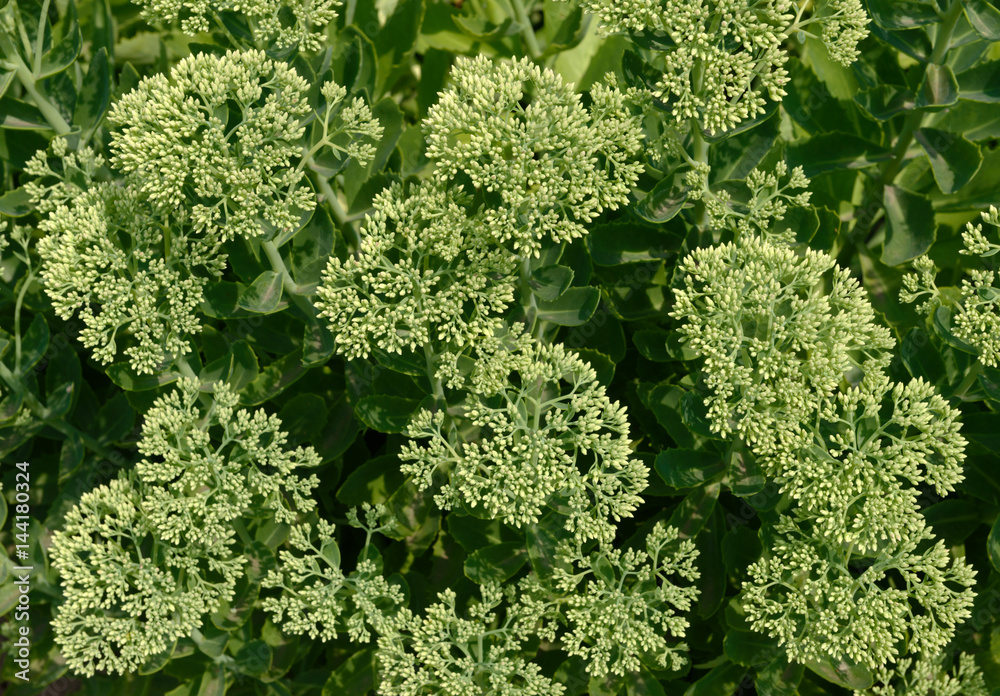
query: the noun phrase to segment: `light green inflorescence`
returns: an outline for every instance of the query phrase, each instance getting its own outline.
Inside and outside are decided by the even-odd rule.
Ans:
[[[319,483],[315,476],[300,479],[296,470],[319,462],[312,448],[286,451],[279,420],[260,411],[236,410],[238,396],[223,384],[217,385],[214,400],[207,410],[198,405],[198,384],[193,380],[180,380],[177,389],[158,399],[147,413],[139,448],[144,457],[131,478],[121,477],[86,494],[67,514],[62,530],[55,532],[49,554],[61,578],[65,602],[59,607],[53,624],[56,640],[71,669],[90,677],[98,670],[116,673],[134,672],[149,659],[202,624],[205,617],[233,598],[237,581],[243,576],[246,558],[239,545],[250,543],[243,525],[248,521],[286,522],[316,507],[310,492]]]

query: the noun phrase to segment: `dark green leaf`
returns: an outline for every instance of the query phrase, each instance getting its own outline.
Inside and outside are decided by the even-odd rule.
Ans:
[[[786,655],[780,655],[766,667],[758,671],[755,683],[758,696],[795,696],[799,693],[798,687],[804,675],[805,667],[798,663],[790,663]]]
[[[661,452],[657,455],[655,462],[655,469],[668,485],[680,489],[697,487],[707,482],[726,469],[721,455],[709,452],[686,449],[669,449]]]
[[[127,362],[110,364],[105,369],[107,376],[117,385],[125,390],[135,392],[151,390],[175,382],[179,376],[176,372],[167,372],[150,375],[138,375]]]
[[[50,334],[47,322],[42,314],[36,314],[21,340],[21,356],[20,365],[21,375],[26,375],[44,356],[49,346]]]
[[[15,218],[26,216],[34,209],[29,195],[23,187],[6,192],[0,198],[0,214]]]
[[[218,664],[213,664],[204,674],[201,681],[197,696],[225,696],[228,686],[225,668]]]
[[[979,382],[987,397],[995,402],[1000,403],[1000,369],[995,368],[985,367],[979,377]]]
[[[927,65],[926,71],[917,92],[916,108],[932,111],[939,110],[957,103],[959,96],[959,88],[957,80],[951,68],[947,65],[940,65],[931,63]]]
[[[564,326],[572,327],[581,325],[587,322],[596,311],[600,298],[600,292],[596,287],[571,287],[555,301],[549,302],[542,300],[538,302],[537,317],[541,320]]]
[[[280,310],[279,304],[282,298],[283,282],[282,274],[269,270],[260,274],[241,294],[238,301],[238,307],[257,314],[267,314]]]
[[[724,641],[724,655],[734,662],[745,667],[759,667],[774,660],[776,656],[782,653],[783,649],[778,647],[777,639],[755,632],[749,632],[730,630],[726,635]]]
[[[844,133],[825,133],[813,137],[806,141],[790,145],[786,153],[789,167],[802,166],[806,176],[812,177],[825,172],[843,169],[858,169],[868,167],[876,163],[890,159],[893,153],[879,145],[862,139],[855,135]]]
[[[879,85],[871,89],[860,92],[854,97],[855,102],[875,118],[882,121],[890,120],[895,115],[914,109],[916,96],[912,91],[891,85]]]
[[[529,284],[534,294],[539,298],[545,301],[553,301],[560,297],[569,287],[573,279],[574,273],[569,267],[557,265],[550,265],[536,269],[532,274]]]
[[[684,692],[684,696],[715,696],[730,695],[736,692],[741,683],[747,670],[742,666],[727,661],[722,664],[715,666],[706,674]]]
[[[0,99],[0,127],[7,129],[24,130],[52,130],[52,127],[41,112],[34,106],[7,95]]]
[[[987,541],[987,550],[990,561],[995,571],[1000,572],[1000,517],[994,523],[989,534]]]
[[[673,177],[667,177],[659,182],[644,198],[633,206],[633,210],[642,218],[652,223],[663,223],[675,217],[683,208],[688,196],[689,188],[679,185],[675,185]]]
[[[91,138],[93,133],[100,124],[110,105],[111,91],[111,79],[109,62],[106,48],[102,47],[93,57],[76,102],[73,117],[73,124],[81,129],[81,144],[86,144]]]
[[[714,509],[721,490],[721,484],[716,482],[708,484],[696,489],[687,495],[671,516],[668,525],[677,528],[681,539],[693,538],[699,533],[708,521]]]
[[[67,9],[65,14],[53,30],[52,41],[52,46],[42,57],[40,73],[34,76],[38,79],[50,76],[63,71],[75,62],[81,51],[83,43],[75,4],[72,0],[68,0]]]
[[[382,503],[405,482],[406,476],[400,472],[400,461],[396,454],[373,457],[350,473],[336,493],[337,498],[345,505],[352,507],[366,503]]]
[[[656,261],[670,257],[680,246],[683,240],[677,236],[635,225],[618,223],[598,226],[587,235],[587,242],[594,264],[607,267],[630,263]]]
[[[986,0],[962,0],[964,11],[969,22],[975,32],[988,41],[995,42],[1000,40],[1000,11]]]
[[[374,649],[365,649],[353,654],[332,673],[323,688],[321,696],[331,696],[360,695],[369,693],[374,687],[376,681],[377,667]]]
[[[807,662],[806,666],[812,671],[824,679],[845,688],[861,691],[869,688],[874,684],[874,679],[870,670],[865,666],[841,660],[834,660],[828,657]]]
[[[359,419],[369,427],[381,432],[394,433],[399,433],[405,430],[412,416],[420,405],[419,401],[396,396],[382,395],[366,396],[358,401],[355,407],[355,413]]]
[[[965,500],[944,500],[925,509],[922,514],[929,526],[933,528],[936,537],[944,539],[947,547],[956,546],[964,542],[978,526],[982,520],[982,514],[977,505],[973,501]]]
[[[565,561],[561,560],[557,552],[560,542],[564,539],[566,534],[565,527],[567,518],[551,510],[543,516],[539,522],[529,524],[526,528],[525,539],[529,560],[535,573],[542,579],[551,577],[555,568],[567,568]]]
[[[528,561],[526,546],[521,542],[504,542],[479,549],[471,554],[464,563],[464,572],[467,578],[480,585],[493,581],[503,583],[515,575]]]
[[[722,555],[725,567],[730,575],[741,577],[746,571],[747,566],[758,559],[762,551],[762,547],[757,532],[748,525],[737,519],[738,524],[730,529],[725,535],[722,542]]]
[[[248,406],[257,405],[269,400],[289,387],[304,375],[309,370],[301,362],[302,355],[301,350],[297,350],[273,362],[261,370],[259,375],[244,391],[241,395],[241,403]]]
[[[1000,61],[989,61],[978,65],[957,75],[957,79],[959,87],[959,99],[985,103],[995,103],[1000,102]]]
[[[886,186],[884,190],[884,205],[887,221],[886,237],[881,257],[882,262],[887,266],[897,266],[908,262],[926,253],[936,239],[936,228],[933,209],[926,197],[912,193],[896,186]]]
[[[866,0],[870,17],[882,28],[891,30],[908,29],[918,26],[937,23],[940,19],[939,14],[933,5],[909,0]]]
[[[979,147],[960,136],[943,131],[927,128],[916,130],[915,137],[929,157],[935,179],[940,189],[947,194],[954,193],[967,184],[978,171],[982,163],[983,158]]]
[[[729,451],[727,455],[727,466],[729,474],[729,484],[733,494],[739,497],[747,497],[756,495],[762,491],[767,481],[755,457],[750,453],[743,451]]]

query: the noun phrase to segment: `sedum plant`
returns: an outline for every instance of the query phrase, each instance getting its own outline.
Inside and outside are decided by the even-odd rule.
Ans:
[[[589,108],[585,108],[571,86],[550,70],[543,69],[525,59],[498,66],[484,56],[458,61],[451,75],[452,82],[429,111],[424,126],[427,139],[427,157],[436,163],[434,176],[440,183],[455,182],[464,193],[481,197],[483,228],[499,243],[510,243],[516,253],[538,256],[544,239],[566,242],[583,235],[587,224],[605,209],[614,210],[624,203],[642,165],[633,160],[642,143],[638,119],[630,112],[628,98],[614,86],[594,85]]]
[[[536,344],[514,355],[507,383],[495,392],[469,393],[458,417],[458,428],[445,428],[446,412],[421,410],[406,429],[411,442],[402,449],[403,472],[414,477],[419,488],[431,487],[438,471],[448,477],[434,501],[445,510],[465,505],[473,509],[481,507],[487,514],[519,528],[539,521],[545,506],[561,498],[569,511],[565,527],[579,542],[595,539],[608,543],[614,538],[615,522],[631,515],[639,505],[649,472],[644,465],[630,457],[626,410],[608,398],[592,367],[562,347]]]

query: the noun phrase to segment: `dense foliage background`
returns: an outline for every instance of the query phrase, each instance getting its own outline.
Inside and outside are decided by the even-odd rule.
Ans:
[[[147,0],[5,0],[0,12],[0,507],[3,694],[377,694],[758,695],[1000,693],[1000,242],[994,205],[1000,202],[1000,9],[986,0],[345,0]],[[15,644],[27,625],[31,644],[28,682]],[[30,608],[20,604],[19,563],[30,565]]]

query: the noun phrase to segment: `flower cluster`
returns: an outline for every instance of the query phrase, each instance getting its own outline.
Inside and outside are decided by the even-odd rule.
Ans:
[[[766,454],[809,444],[808,425],[815,420],[817,397],[829,396],[853,366],[872,371],[887,363],[894,342],[887,329],[876,324],[873,310],[858,282],[826,254],[808,249],[801,256],[786,245],[769,242],[749,233],[728,244],[696,249],[681,262],[672,316],[682,321],[679,329],[689,349],[704,360],[704,382],[710,393],[706,400],[712,430],[723,437],[735,431],[759,453]],[[828,293],[816,293],[816,288],[827,279],[832,283]]]
[[[294,227],[299,217],[295,210],[312,209],[312,193],[308,188],[294,189],[303,175],[301,168],[290,168],[291,160],[301,154],[302,117],[310,111],[305,95],[310,85],[286,64],[270,60],[262,51],[231,52],[221,57],[210,54],[191,55],[178,63],[168,75],[161,74],[146,78],[113,106],[107,120],[117,128],[112,134],[112,165],[129,175],[134,175],[153,204],[172,208],[181,200],[191,207],[196,230],[216,232],[223,240],[238,235],[253,237],[260,233],[259,218],[278,228]]]
[[[838,393],[821,414],[810,445],[761,460],[767,472],[799,503],[793,514],[799,519],[809,519],[815,531],[834,543],[854,547],[859,553],[873,553],[889,544],[897,544],[920,532],[924,524],[917,505],[918,486],[929,486],[941,497],[946,496],[963,477],[961,466],[967,441],[959,434],[958,411],[937,393],[933,386],[920,379],[894,384],[885,376],[877,373],[857,386]]]
[[[151,22],[173,23],[179,21],[183,32],[191,36],[210,30],[209,18],[216,17],[222,22],[224,17],[232,18],[232,13],[241,13],[249,26],[255,42],[262,47],[272,45],[280,49],[296,46],[305,51],[317,51],[321,49],[325,36],[323,29],[338,16],[336,10],[342,4],[342,0],[253,0],[249,2],[226,0],[138,0],[137,4],[142,5],[142,17]]]
[[[524,659],[526,637],[512,629],[518,618],[518,606],[512,602],[505,609],[503,623],[498,624],[504,597],[498,582],[481,586],[482,600],[467,608],[467,619],[459,615],[455,592],[449,589],[438,594],[438,602],[430,606],[422,616],[403,608],[391,621],[386,634],[378,638],[378,657],[382,670],[382,679],[378,692],[382,696],[420,696],[429,692],[446,696],[464,696],[474,694],[492,694],[496,696],[562,696],[564,687],[543,675],[540,667]]]
[[[657,50],[652,57],[653,64],[662,74],[652,93],[666,103],[678,124],[693,119],[710,134],[727,131],[765,111],[766,101],[781,101],[789,78],[785,65],[788,55],[783,45],[787,39],[815,23],[822,25],[821,35],[831,58],[848,66],[858,57],[857,44],[867,36],[867,16],[859,0],[830,0],[814,2],[785,0],[767,0],[763,2],[740,2],[728,0],[585,0],[584,7],[598,16],[605,31],[644,36]]]
[[[769,554],[748,567],[750,578],[744,585],[743,603],[748,619],[755,630],[777,638],[791,659],[800,662],[828,658],[851,661],[874,670],[901,657],[900,647],[907,653],[937,655],[953,638],[956,627],[971,615],[975,571],[961,560],[952,560],[942,540],[935,543],[929,530],[924,528],[900,542],[887,544],[874,558],[856,555],[851,547],[828,538],[816,528],[783,516],[774,526]]]
[[[647,536],[645,549],[603,548],[585,555],[579,545],[562,548],[551,579],[542,580],[534,574],[521,581],[522,627],[550,641],[556,641],[558,628],[565,624],[567,629],[559,637],[560,645],[570,656],[579,656],[588,662],[587,672],[598,678],[611,673],[622,676],[640,669],[642,658],[649,657],[663,669],[678,670],[683,666],[687,645],[672,640],[683,638],[689,623],[678,612],[689,612],[700,591],[692,584],[701,576],[694,564],[698,554],[692,539],[680,541],[677,529],[659,522]]]
[[[905,658],[898,660],[893,670],[881,668],[876,673],[877,684],[865,692],[855,691],[855,696],[989,696],[990,690],[986,687],[983,675],[976,664],[972,655],[963,652],[959,656],[950,674],[947,668],[948,656],[943,653],[935,656],[925,655],[915,658]]]
[[[445,510],[462,504],[475,508],[481,505],[489,515],[519,527],[539,521],[543,508],[558,496],[571,510],[566,527],[579,540],[597,539],[610,544],[617,528],[613,522],[630,516],[641,502],[640,493],[646,486],[648,469],[630,456],[629,428],[624,407],[609,400],[592,367],[561,345],[536,344],[513,357],[507,385],[497,393],[468,394],[461,418],[465,424],[460,441],[454,441],[442,430],[444,412],[423,410],[412,419],[406,434],[414,440],[405,445],[400,455],[405,473],[414,476],[420,488],[432,486],[434,473],[440,471],[450,479],[434,500]]]
[[[345,627],[350,639],[357,642],[368,642],[371,637],[370,626],[380,634],[389,630],[389,618],[404,599],[400,588],[387,582],[381,574],[381,560],[374,548],[366,544],[354,571],[346,574],[342,568],[340,550],[334,536],[335,527],[324,520],[319,520],[314,541],[310,522],[291,527],[289,543],[294,551],[279,551],[280,570],[271,570],[261,583],[264,588],[282,589],[281,595],[264,598],[262,606],[288,634],[304,634],[325,641],[336,638],[339,625]],[[384,506],[367,506],[363,522],[353,509],[347,516],[351,525],[367,530],[369,542],[373,533],[388,530],[392,525],[380,525],[379,521],[385,514]],[[340,619],[348,607],[354,609],[346,619]]]
[[[500,243],[512,242],[515,252],[538,255],[542,242],[550,238],[560,243],[584,235],[584,226],[606,209],[615,209],[626,201],[630,188],[636,181],[642,165],[634,160],[643,139],[639,120],[628,111],[625,95],[614,87],[598,84],[591,90],[592,105],[585,109],[578,94],[553,71],[541,68],[527,59],[497,65],[483,55],[474,58],[459,58],[451,74],[452,85],[439,95],[439,101],[429,111],[424,123],[427,140],[427,156],[436,162],[435,180],[462,190],[482,201],[484,230]]]
[[[735,202],[727,189],[713,190],[708,183],[709,166],[693,162],[694,167],[686,174],[685,183],[692,188],[688,195],[689,200],[704,200],[712,229],[730,229],[737,235],[757,235],[768,241],[790,245],[795,243],[794,230],[775,231],[772,224],[782,221],[790,208],[799,208],[807,205],[812,193],[800,189],[806,189],[809,183],[801,167],[795,167],[789,175],[787,164],[780,160],[771,173],[755,168],[748,173],[745,182],[749,196],[746,202]],[[787,174],[788,180],[782,183]]]
[[[941,306],[954,312],[951,321],[951,330],[955,336],[979,351],[979,358],[983,365],[994,367],[1000,366],[1000,285],[996,284],[997,272],[987,269],[970,269],[957,294],[945,291],[936,285],[937,268],[929,257],[923,255],[914,261],[915,272],[903,276],[903,288],[900,292],[900,301],[911,303],[927,296],[917,307],[920,313],[931,315]],[[990,242],[983,232],[982,224],[973,225],[970,221],[963,235],[963,254],[989,258],[1000,252],[1000,244]],[[983,221],[994,226],[1000,226],[1000,210],[993,206],[981,215]]]
[[[121,342],[129,345],[122,351],[138,374],[152,374],[174,358],[190,352],[189,335],[201,331],[198,311],[207,281],[221,273],[226,261],[216,240],[180,232],[172,236],[136,186],[102,183],[58,206],[38,227],[47,234],[37,243],[42,262],[41,277],[56,314],[66,320],[77,312],[85,325],[79,336],[82,345],[93,350],[94,359],[106,364],[112,362]]]
[[[300,480],[291,474],[294,468],[316,464],[317,456],[310,450],[280,451],[285,436],[274,417],[234,410],[236,396],[224,385],[217,385],[215,403],[203,413],[195,405],[199,391],[195,380],[182,380],[177,390],[157,400],[146,416],[139,449],[146,456],[131,479],[121,478],[88,493],[68,512],[62,529],[54,533],[49,555],[61,578],[65,599],[53,622],[57,642],[71,669],[90,677],[98,670],[121,673],[137,670],[149,657],[164,651],[172,642],[200,625],[205,614],[217,611],[221,602],[231,600],[246,559],[233,544],[245,518],[257,516],[270,521],[291,519],[288,495],[301,512],[316,506],[309,493],[318,482],[314,477]],[[212,447],[217,427],[223,431],[221,446]]]
[[[502,326],[498,316],[513,302],[516,262],[487,243],[478,226],[442,187],[424,183],[406,189],[396,184],[377,196],[373,203],[374,211],[367,219],[359,252],[343,261],[333,256],[325,270],[316,305],[334,330],[338,351],[349,358],[367,357],[374,348],[393,354],[418,349],[433,341],[462,347],[494,334]]]

